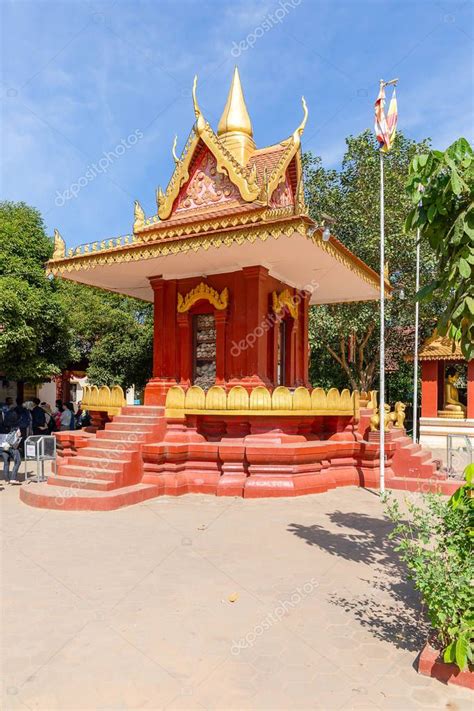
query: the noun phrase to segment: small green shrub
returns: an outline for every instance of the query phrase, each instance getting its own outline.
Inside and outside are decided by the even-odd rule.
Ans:
[[[465,482],[448,501],[436,493],[423,496],[421,504],[407,500],[408,518],[402,512],[397,501],[386,499],[386,512],[395,526],[390,536],[396,543],[396,549],[408,568],[410,578],[421,595],[425,609],[443,653],[444,661],[455,663],[461,670],[474,663],[474,558],[473,553],[474,531],[474,463],[465,469]]]

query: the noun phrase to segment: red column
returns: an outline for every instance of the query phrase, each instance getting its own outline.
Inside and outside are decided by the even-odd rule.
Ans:
[[[154,293],[154,327],[153,350],[153,378],[162,376],[163,364],[163,349],[164,345],[163,330],[164,292],[164,283],[161,276],[157,276],[149,279],[151,285]]]
[[[191,384],[192,374],[192,362],[191,364],[192,346],[191,321],[189,312],[178,314],[177,320],[178,326],[178,335],[180,358],[180,386],[187,387]]]
[[[467,363],[467,412],[466,417],[469,419],[474,419],[474,359],[473,359]]]
[[[311,293],[306,292],[300,292],[301,297],[300,312],[301,345],[301,351],[297,354],[298,362],[301,363],[302,382],[297,381],[297,385],[302,385],[306,387],[310,387],[309,378],[309,305]]]
[[[168,379],[179,380],[180,372],[177,342],[178,338],[177,317],[177,280],[164,280],[163,331],[163,377]]]
[[[269,383],[267,372],[267,331],[263,328],[268,309],[268,296],[265,284],[268,278],[268,269],[261,266],[243,267],[243,274],[246,286],[246,337],[248,345],[246,352],[246,375],[254,379]]]
[[[228,339],[228,351],[226,355],[226,373],[228,379],[232,379],[236,381],[246,374],[246,348],[245,337],[247,332],[246,321],[246,295],[245,291],[246,283],[239,271],[236,277],[234,274],[231,283],[231,296],[229,310]]]
[[[225,369],[226,353],[226,327],[227,315],[226,311],[219,311],[215,310],[214,313],[216,332],[216,385],[224,385],[226,377]]]
[[[438,407],[438,362],[433,360],[431,361],[422,361],[421,366],[421,417],[437,417]]]
[[[167,281],[163,280],[161,275],[149,278],[154,294],[154,332],[153,355],[153,377],[148,383],[145,389],[145,405],[164,405],[168,388],[176,384],[179,372],[177,361],[176,341],[177,337],[176,316],[177,292],[175,280]]]
[[[438,371],[438,379],[437,402],[437,410],[441,410],[444,409],[445,391],[446,374],[445,376],[446,365],[445,361],[437,361]]]

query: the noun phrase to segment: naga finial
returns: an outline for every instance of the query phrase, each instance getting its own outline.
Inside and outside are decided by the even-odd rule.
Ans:
[[[197,84],[198,76],[196,75],[194,76],[192,93],[193,99],[193,103],[195,115],[197,119],[198,119],[201,114],[197,99]]]
[[[176,133],[174,140],[172,148],[172,152],[173,158],[176,164],[179,163],[179,159],[176,153],[177,139],[177,135]]]
[[[65,242],[58,230],[54,227],[54,249],[52,257],[53,260],[60,259],[65,257],[66,247]]]
[[[156,199],[157,209],[159,210],[164,200],[165,196],[160,186],[156,190]]]
[[[193,83],[193,87],[192,91],[194,111],[197,120],[196,125],[198,132],[202,131],[205,126],[205,120],[203,115],[200,109],[197,99],[197,81],[198,77],[195,75]]]
[[[295,142],[300,143],[301,136],[305,128],[307,122],[308,114],[308,110],[306,102],[304,96],[302,96],[302,105],[304,114],[302,122],[300,124],[293,134],[293,138]]]
[[[134,218],[133,231],[135,232],[141,229],[145,226],[145,215],[144,211],[139,202],[135,199],[134,208]]]

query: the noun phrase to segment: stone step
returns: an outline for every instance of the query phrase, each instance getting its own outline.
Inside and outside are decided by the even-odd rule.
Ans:
[[[413,452],[413,453],[421,451],[422,449],[421,445],[412,442],[408,442],[407,444],[402,445],[401,450],[405,452],[406,451]]]
[[[434,479],[419,479],[411,477],[394,477],[386,480],[386,488],[423,493],[439,493],[450,496],[457,490],[462,483],[461,481],[444,480]]]
[[[413,459],[421,463],[427,462],[428,461],[432,459],[431,457],[431,453],[425,450],[419,450],[421,451],[414,452],[411,457]]]
[[[74,488],[78,490],[84,490],[107,491],[118,488],[116,482],[110,480],[96,479],[78,476],[68,476],[56,475],[48,478],[48,485]]]
[[[67,463],[76,466],[80,466],[88,468],[94,468],[112,470],[123,471],[124,467],[131,463],[131,459],[120,458],[108,455],[100,455],[100,452],[104,452],[107,450],[91,450],[97,453],[98,456],[88,456],[83,456],[82,453],[76,457],[71,457]]]
[[[137,445],[146,442],[146,435],[136,431],[128,430],[117,431],[111,432],[107,430],[101,430],[96,433],[96,441],[101,440],[109,440],[118,442],[122,442]]]
[[[412,467],[408,466],[405,473],[408,478],[414,479],[418,479],[422,480],[436,478],[436,469],[428,463],[426,466],[424,462],[421,468],[419,465]]]
[[[113,423],[153,424],[152,425],[161,423],[163,419],[161,416],[131,415],[125,415],[121,414],[117,415],[113,418]]]
[[[140,416],[143,415],[147,416],[151,415],[156,416],[163,416],[165,408],[158,406],[134,406],[128,405],[123,407],[121,411],[121,415],[136,415]]]
[[[114,440],[103,438],[99,438],[92,440],[88,445],[87,450],[87,457],[92,455],[92,450],[104,450],[110,452],[120,453],[120,457],[128,451],[131,452],[136,452],[142,443],[133,442],[129,442],[120,439]],[[81,453],[84,453],[84,449]]]
[[[120,470],[102,469],[92,467],[88,468],[83,466],[77,465],[67,464],[59,467],[56,476],[60,477],[64,476],[71,477],[81,477],[85,479],[94,479],[112,481],[117,481],[117,479],[121,477],[122,473]]]
[[[111,444],[106,440],[93,440],[87,448],[82,449],[79,456],[82,457],[98,459],[105,459],[109,458],[112,460],[121,462],[124,461],[129,462],[131,461],[133,452],[137,451],[138,447],[130,448],[118,448],[107,446]],[[102,446],[99,447],[94,443],[98,441]]]
[[[152,433],[155,429],[154,424],[134,423],[128,423],[130,422],[123,423],[115,421],[107,423],[105,427],[105,431],[112,432],[119,432],[123,431],[128,432],[148,433]]]
[[[24,503],[37,508],[61,510],[103,511],[112,510],[144,501],[161,495],[163,488],[154,484],[137,484],[109,491],[77,490],[61,486],[31,483],[21,487],[20,492],[20,498]]]

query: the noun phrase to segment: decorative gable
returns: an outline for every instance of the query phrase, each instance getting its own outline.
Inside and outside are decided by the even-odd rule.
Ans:
[[[240,194],[238,189],[225,174],[218,172],[216,159],[210,152],[206,151],[196,164],[189,180],[182,188],[174,206],[173,213],[175,214],[190,210],[219,205],[223,203],[239,201]]]

